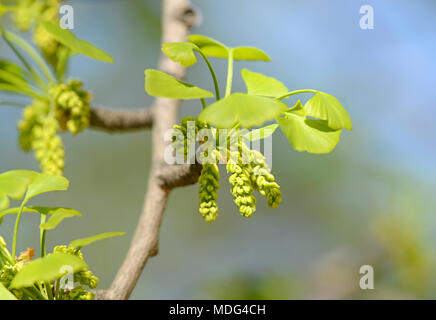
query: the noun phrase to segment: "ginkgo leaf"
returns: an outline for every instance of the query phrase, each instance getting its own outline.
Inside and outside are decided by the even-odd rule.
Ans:
[[[50,230],[56,228],[59,223],[64,219],[66,218],[70,218],[76,216],[81,216],[81,213],[75,210],[66,208],[57,208],[51,215],[49,219],[45,222],[40,225],[40,229],[43,230]]]
[[[49,192],[58,191],[62,191],[67,190],[69,185],[69,181],[64,177],[60,176],[56,176],[45,174],[39,174],[33,182],[29,184],[26,195],[24,201],[25,202],[29,201],[32,198],[40,194]]]
[[[12,198],[17,200],[23,197],[28,185],[40,174],[34,171],[26,170],[13,170],[9,171],[0,174],[0,193],[4,193]]]
[[[124,235],[126,233],[122,232],[110,232],[106,233],[100,234],[85,238],[77,239],[71,242],[69,245],[70,248],[81,248],[88,245],[93,243],[94,242],[113,237],[120,236]]]
[[[163,44],[162,49],[166,56],[172,60],[181,63],[183,67],[188,67],[196,63],[197,59],[194,53],[194,50],[198,50],[198,48],[195,44],[188,42],[176,42],[174,43],[167,43]]]
[[[42,214],[47,215],[52,215],[58,211],[59,209],[70,210],[74,211],[79,213],[75,215],[80,215],[80,213],[76,211],[72,209],[67,208],[55,207],[48,207],[28,206],[30,207],[25,207],[23,208],[23,212],[29,212]],[[0,219],[1,219],[6,215],[12,214],[16,214],[20,211],[20,207],[13,207],[15,208],[11,208],[1,211],[0,212]]]
[[[215,96],[211,92],[202,89],[190,84],[180,81],[168,74],[157,70],[151,69],[147,69],[145,72],[145,90],[149,95],[159,97],[163,97],[175,99],[194,99],[211,97]]]
[[[214,39],[205,36],[199,35],[191,35],[187,37],[189,41],[194,44],[201,49],[201,50],[205,55],[217,58],[228,58],[228,52],[229,48],[220,42]]]
[[[273,124],[257,129],[253,130],[244,135],[243,134],[243,138],[250,141],[254,141],[264,139],[272,135],[275,131],[279,125],[277,124]]]
[[[49,254],[42,258],[37,259],[25,265],[17,274],[11,282],[11,288],[17,289],[31,286],[37,282],[51,281],[62,277],[66,272],[65,266],[69,266],[67,268],[73,272],[84,270],[88,267],[85,262],[76,256],[62,253],[55,253],[53,254]]]
[[[307,119],[305,116],[303,107],[299,101],[293,108],[286,112],[284,117],[278,117],[277,120],[283,132],[284,132],[293,148],[298,151],[306,151],[310,153],[319,154],[328,153],[332,151],[339,141],[341,129],[337,130],[331,129],[327,124],[327,120],[321,120]]]
[[[94,59],[106,62],[112,63],[114,60],[109,54],[87,41],[78,39],[73,33],[68,30],[62,28],[56,24],[52,22],[48,21],[44,21],[40,23],[56,40],[72,50],[74,52],[80,53],[88,56]]]
[[[16,214],[18,213],[20,208],[16,207],[15,208],[11,208],[1,211],[0,212],[0,225],[2,222],[2,220],[5,215],[12,214]],[[24,208],[23,212],[36,212],[38,211],[31,210],[27,209],[29,208]]]
[[[236,60],[258,61],[271,61],[271,59],[266,53],[261,50],[257,48],[251,47],[237,47],[232,49],[233,53],[233,58]]]
[[[211,57],[228,59],[229,55],[229,51],[231,50],[233,54],[233,59],[238,60],[265,61],[269,61],[271,60],[269,56],[261,50],[253,47],[240,47],[230,48],[218,41],[214,39],[205,36],[199,35],[190,35],[188,38],[189,41],[194,44],[206,55]]]
[[[207,122],[219,128],[230,128],[237,124],[241,124],[243,127],[248,128],[261,125],[267,121],[273,119],[283,112],[286,108],[286,106],[283,102],[269,98],[260,96],[250,95],[243,93],[235,93],[212,104],[203,110],[199,115],[198,120]]]
[[[0,282],[0,300],[17,300],[17,298]],[[0,11],[0,15],[1,17],[1,13]],[[1,11],[1,6],[0,9]]]
[[[247,94],[258,95],[273,97],[278,97],[285,94],[289,91],[284,84],[274,78],[266,76],[260,73],[253,72],[246,69],[241,70],[241,74],[247,88]]]
[[[331,95],[323,92],[318,92],[315,96],[308,100],[305,105],[304,108],[307,115],[316,118],[327,120],[328,126],[333,129],[339,129],[344,128],[348,130],[352,130],[352,123],[351,119],[349,115],[345,109],[337,99]]]

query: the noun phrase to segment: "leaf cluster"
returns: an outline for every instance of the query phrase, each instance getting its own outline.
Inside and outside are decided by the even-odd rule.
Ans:
[[[306,151],[310,153],[327,153],[332,151],[338,143],[342,129],[352,130],[352,121],[346,110],[336,98],[329,94],[317,90],[309,89],[291,91],[281,82],[275,78],[245,69],[241,70],[241,75],[246,87],[246,92],[231,92],[234,60],[263,61],[270,61],[269,56],[261,50],[253,47],[229,47],[216,40],[200,35],[190,35],[186,42],[167,43],[162,46],[162,50],[168,58],[186,67],[194,65],[197,61],[197,55],[201,56],[209,68],[215,88],[215,94],[207,90],[179,80],[168,74],[157,70],[149,69],[145,71],[145,91],[152,96],[179,99],[200,99],[203,106],[202,112],[196,118],[215,128],[242,128],[249,129],[260,126],[256,133],[262,133],[266,128],[275,130],[279,126],[288,139],[292,147],[298,151]],[[226,94],[222,99],[214,70],[208,57],[228,59],[228,68]],[[286,99],[290,96],[304,93],[310,93],[314,94],[304,105],[299,101],[294,105],[289,107]],[[270,120],[278,123],[264,127],[260,127]],[[216,101],[208,105],[205,99],[214,97]],[[250,139],[254,136],[250,134],[246,137]]]
[[[65,177],[48,175],[26,170],[15,170],[0,174],[0,224],[3,217],[10,215],[16,215],[16,221],[12,243],[12,253],[9,252],[2,237],[0,237],[0,298],[56,299],[71,298],[68,291],[63,290],[58,280],[66,274],[65,266],[69,267],[68,271],[81,276],[81,283],[96,284],[96,279],[90,282],[89,278],[95,278],[90,272],[80,252],[81,248],[97,241],[116,236],[122,236],[123,232],[111,232],[74,240],[70,242],[69,246],[61,250],[57,249],[51,254],[46,254],[46,231],[54,229],[65,219],[83,215],[74,209],[62,207],[50,207],[28,206],[29,202],[39,195],[51,192],[68,190],[69,182]],[[40,231],[40,243],[41,257],[33,261],[33,248],[29,254],[29,250],[16,258],[17,237],[19,224],[23,213],[35,213],[41,216]],[[21,206],[9,208],[10,199],[18,200],[22,199]],[[90,297],[84,290],[74,297]]]

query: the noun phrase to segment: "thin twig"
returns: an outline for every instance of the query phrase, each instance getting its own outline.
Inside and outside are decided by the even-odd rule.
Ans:
[[[90,120],[91,128],[98,129],[109,132],[114,132],[129,131],[152,128],[153,118],[151,108],[136,110],[127,111],[121,110],[113,110],[96,107],[91,107],[91,118]]]

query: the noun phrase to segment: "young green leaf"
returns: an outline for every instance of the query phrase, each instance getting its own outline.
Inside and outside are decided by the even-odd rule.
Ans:
[[[194,50],[199,50],[195,44],[188,42],[177,42],[173,43],[167,43],[163,44],[162,49],[166,56],[172,60],[181,63],[183,67],[188,67],[196,63],[197,59],[194,53]]]
[[[81,216],[81,213],[75,210],[66,208],[57,208],[51,215],[48,221],[45,222],[40,225],[40,229],[43,230],[50,230],[56,228],[59,223],[64,219],[66,218],[70,218],[76,216]]]
[[[271,97],[278,97],[285,94],[289,91],[284,84],[274,78],[266,76],[260,73],[253,72],[246,69],[241,70],[241,74],[247,88],[247,93],[254,95],[259,95]]]
[[[145,90],[150,96],[163,97],[175,99],[193,99],[202,98],[213,97],[212,93],[187,83],[178,80],[166,73],[157,70],[151,69],[147,69],[145,72]]]
[[[26,52],[33,60],[41,70],[48,81],[52,82],[56,82],[54,77],[49,67],[45,61],[37,51],[25,40],[16,34],[12,33],[0,28],[0,32],[8,45],[11,47],[14,52],[20,59],[29,71],[33,74],[34,78],[38,81],[39,77],[20,53],[16,47],[17,46]]]
[[[0,174],[0,193],[6,194],[12,198],[17,200],[23,197],[27,187],[39,174],[39,173],[33,171],[27,170],[14,170],[8,171]]]
[[[0,282],[0,300],[17,300],[17,298]],[[0,8],[1,10],[1,6]],[[1,13],[0,15],[1,17]]]
[[[64,177],[60,176],[56,176],[45,174],[41,174],[30,184],[29,184],[27,192],[25,197],[24,202],[28,202],[32,198],[40,194],[49,192],[58,191],[63,191],[68,189],[69,181]]]
[[[94,242],[102,240],[108,238],[119,236],[121,236],[125,234],[124,232],[110,232],[106,233],[100,234],[85,238],[77,239],[71,242],[69,245],[70,248],[81,248],[88,245],[93,243]]]
[[[304,107],[306,114],[313,117],[325,120],[327,121],[329,127],[335,130],[339,129],[344,128],[348,130],[352,130],[352,123],[351,119],[349,115],[345,109],[337,99],[331,95],[323,92],[319,92],[313,97],[307,101]]]
[[[22,270],[20,270],[11,282],[11,288],[19,289],[20,288],[32,286],[36,282],[52,281],[61,277],[66,274],[65,267],[67,265],[72,272],[82,271],[88,267],[85,262],[76,256],[62,253],[55,253],[53,254],[49,254],[42,258],[37,259],[24,266]]]
[[[211,57],[228,59],[230,48],[218,41],[214,39],[205,36],[199,35],[190,35],[188,38],[189,41],[199,47],[202,52],[206,55]],[[265,53],[261,50],[253,47],[237,47],[232,49],[233,53],[233,59],[237,60],[266,61],[270,61],[270,57]]]
[[[248,128],[261,125],[265,122],[273,119],[286,110],[286,106],[283,102],[269,98],[260,96],[250,95],[243,93],[235,93],[212,104],[201,112],[198,118],[198,120],[207,122],[219,128],[230,128],[237,124],[241,124],[243,127]]]
[[[78,39],[73,33],[68,30],[63,29],[56,24],[52,22],[48,21],[44,21],[39,23],[59,42],[68,47],[74,52],[80,53],[88,56],[94,59],[106,62],[112,63],[114,60],[109,54],[87,41]]]
[[[81,215],[80,213],[74,210],[66,208],[56,207],[48,207],[28,206],[30,207],[25,207],[23,208],[23,212],[29,212],[47,215],[52,215],[54,214],[60,209],[75,211],[77,214],[75,215]],[[12,214],[16,214],[20,211],[20,207],[13,207],[15,208],[11,208],[1,211],[0,212],[0,221],[6,215]]]
[[[341,130],[334,130],[330,128],[325,120],[320,120],[306,119],[303,107],[299,100],[293,108],[286,112],[284,117],[278,117],[277,120],[283,132],[284,132],[293,148],[298,151],[306,151],[310,153],[319,154],[328,153],[332,151],[339,141]]]
[[[264,139],[272,135],[275,131],[279,125],[277,124],[272,124],[261,128],[253,130],[244,135],[243,134],[243,138],[250,141],[254,141]]]
[[[26,71],[24,70],[18,65],[12,62],[4,60],[0,60],[0,70],[2,70],[5,72],[7,72],[16,76],[25,81]]]
[[[27,96],[35,98],[42,99],[43,97],[39,94],[33,90],[24,88],[20,88],[16,86],[10,84],[2,83],[0,81],[0,91],[6,91],[6,92],[14,94]]]
[[[205,55],[217,58],[228,58],[228,52],[229,48],[223,44],[216,40],[205,36],[199,35],[191,35],[187,37],[189,41],[194,44],[201,49],[201,50]]]
[[[20,208],[16,207],[15,208],[11,208],[1,211],[0,212],[0,226],[2,223],[3,217],[6,215],[13,214],[17,214],[19,212]],[[35,210],[30,209],[26,207],[25,207],[23,210],[23,212],[34,212],[39,213]]]
[[[233,49],[233,58],[236,60],[258,61],[271,61],[271,59],[266,53],[261,50],[257,48],[251,47],[237,47]]]
[[[27,83],[25,79],[17,75],[0,69],[0,82],[2,82],[10,84],[14,86],[19,89],[31,90],[31,86]]]

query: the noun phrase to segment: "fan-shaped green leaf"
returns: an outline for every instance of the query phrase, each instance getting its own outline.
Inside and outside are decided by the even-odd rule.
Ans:
[[[299,101],[293,108],[286,112],[284,117],[278,117],[277,120],[283,132],[284,132],[293,148],[298,151],[305,151],[317,154],[328,153],[332,151],[339,141],[341,129],[337,130],[332,129],[327,125],[327,121],[310,119],[305,118],[304,110],[300,101]]]
[[[230,48],[218,41],[214,39],[205,36],[199,35],[192,35],[187,38],[190,42],[195,44],[205,55],[217,58],[222,58],[227,59],[229,55]],[[251,60],[270,61],[270,57],[265,53],[261,50],[253,47],[238,47],[230,49],[233,51],[233,59],[238,60]]]
[[[228,58],[228,52],[229,48],[225,46],[225,45],[214,39],[205,36],[199,35],[191,35],[187,37],[189,41],[194,44],[201,49],[201,50],[205,55],[217,58]]]
[[[235,93],[212,104],[201,112],[198,118],[201,121],[205,121],[219,128],[230,128],[237,124],[241,124],[243,127],[248,128],[261,125],[267,121],[273,119],[286,110],[286,106],[283,102],[269,98],[260,96],[250,95],[243,93]]]
[[[253,141],[264,139],[272,135],[275,131],[279,125],[277,124],[272,124],[258,129],[252,130],[243,136],[246,140]]]
[[[60,28],[57,24],[49,21],[45,21],[40,23],[57,41],[68,47],[74,52],[80,53],[88,56],[94,59],[106,62],[112,63],[114,60],[109,54],[87,41],[78,39],[73,33],[68,30]]]
[[[64,219],[66,218],[70,218],[76,216],[81,216],[81,213],[75,210],[66,208],[57,208],[51,215],[48,221],[45,222],[40,225],[40,229],[43,230],[50,230],[56,228],[59,223]]]
[[[60,176],[56,176],[45,174],[41,174],[30,184],[29,184],[27,192],[25,198],[25,202],[29,201],[32,198],[40,194],[49,192],[58,191],[63,191],[68,189],[69,181],[64,177]]]
[[[48,207],[28,206],[30,207],[25,207],[23,208],[23,212],[29,212],[48,215],[52,215],[55,213],[60,209],[69,210],[79,213],[75,215],[81,215],[79,212],[72,209],[57,207]],[[1,219],[6,215],[13,214],[17,214],[21,208],[17,207],[13,207],[15,208],[11,208],[1,211],[0,212],[0,219]]]
[[[11,214],[16,214],[18,213],[20,208],[16,207],[15,208],[11,208],[1,211],[0,212],[0,225],[1,225],[3,221],[3,217],[6,215]],[[36,210],[32,210],[28,208],[25,207],[23,210],[23,212],[34,212],[39,213]]]
[[[121,236],[125,234],[124,232],[110,232],[106,233],[100,234],[85,238],[78,239],[71,242],[69,245],[70,248],[81,248],[88,245],[93,243],[94,242],[102,240],[108,238],[119,236]]]
[[[235,47],[237,48],[233,48],[233,58],[236,60],[260,61],[271,61],[271,59],[266,53],[261,50],[257,48],[251,47]]]
[[[159,97],[163,97],[175,99],[193,99],[202,98],[213,97],[212,93],[206,90],[204,90],[195,86],[178,80],[166,73],[157,70],[151,69],[147,69],[145,72],[145,90],[149,95]]]
[[[163,44],[162,49],[166,56],[172,60],[181,63],[183,67],[188,67],[196,63],[197,59],[194,53],[194,50],[198,50],[198,48],[195,44],[188,42],[176,42],[174,43],[167,43]]]
[[[37,259],[24,266],[22,270],[18,272],[12,281],[11,288],[15,288],[17,289],[31,286],[38,281],[51,281],[59,278],[66,274],[65,267],[67,265],[72,272],[82,271],[88,267],[85,262],[76,256],[62,253],[55,253],[53,254],[49,254],[42,258]]]
[[[17,298],[0,282],[0,300],[17,300]],[[1,13],[0,11],[0,15],[1,17]],[[0,9],[1,11],[1,6]]]
[[[24,194],[28,185],[35,180],[39,173],[33,171],[25,170],[14,170],[8,171],[0,174],[0,193],[4,193],[12,198],[17,200],[21,198]]]
[[[242,77],[246,85],[248,94],[257,95],[267,96],[272,97],[278,97],[285,94],[289,91],[284,84],[274,78],[266,76],[260,73],[253,72],[246,69],[242,69],[241,72]]]
[[[351,119],[349,115],[345,109],[337,99],[331,95],[323,92],[319,92],[313,97],[307,101],[304,107],[306,114],[313,117],[325,120],[327,120],[328,126],[333,129],[337,130],[338,129],[344,128],[348,130],[352,130],[352,123]]]

